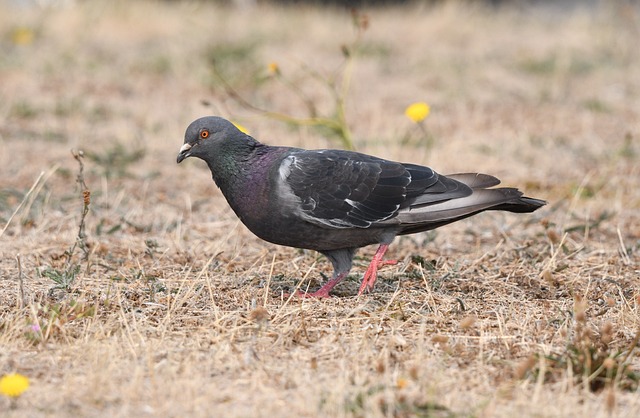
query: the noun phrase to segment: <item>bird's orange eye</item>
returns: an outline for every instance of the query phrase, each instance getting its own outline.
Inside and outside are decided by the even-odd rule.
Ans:
[[[201,139],[205,139],[209,137],[210,134],[208,130],[206,129],[204,129],[200,131],[200,137]]]

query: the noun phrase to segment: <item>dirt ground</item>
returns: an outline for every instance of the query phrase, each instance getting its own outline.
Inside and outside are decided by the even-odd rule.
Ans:
[[[346,417],[474,416],[499,417],[640,416],[638,333],[640,329],[640,10],[620,0],[585,8],[486,8],[475,2],[361,10],[360,36],[348,10],[254,5],[223,7],[201,2],[56,2],[46,7],[15,1],[0,2],[0,376],[16,372],[30,378],[30,388],[15,400],[0,395],[0,416],[165,417],[209,416]],[[361,249],[351,275],[327,300],[285,298],[295,287],[317,289],[330,271],[330,263],[313,252],[274,246],[253,236],[234,216],[201,160],[174,163],[187,125],[196,118],[211,113],[233,119],[264,143],[315,148],[340,147],[344,144],[321,129],[283,122],[248,106],[305,118],[312,107],[321,115],[334,116],[335,102],[328,85],[341,85],[350,73],[349,91],[338,88],[356,150],[387,158],[428,165],[442,173],[487,172],[550,204],[533,214],[486,213],[434,231],[395,240],[387,255],[402,262],[382,269],[373,294],[356,297],[359,281],[375,248]],[[407,104],[425,100],[432,110],[420,128],[403,114]],[[78,181],[81,166],[71,153],[82,151],[84,189]],[[85,238],[77,239],[83,222]]]

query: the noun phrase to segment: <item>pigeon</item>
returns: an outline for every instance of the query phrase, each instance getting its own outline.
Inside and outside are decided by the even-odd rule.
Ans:
[[[505,187],[495,188],[501,181],[491,175],[476,173],[442,175],[427,166],[392,161],[353,151],[328,149],[312,150],[263,144],[241,131],[230,121],[216,116],[206,116],[193,121],[186,130],[184,141],[177,157],[177,164],[189,157],[201,158],[208,165],[214,181],[235,213],[247,228],[259,238],[278,245],[315,250],[328,258],[334,269],[332,277],[318,291],[298,294],[305,297],[329,297],[331,290],[347,276],[351,269],[354,256],[359,248],[374,244],[379,246],[362,279],[358,295],[373,290],[379,267],[398,262],[382,258],[396,236],[428,231],[488,210],[496,210],[523,213],[533,212],[547,203],[543,200],[526,197],[518,189]]]

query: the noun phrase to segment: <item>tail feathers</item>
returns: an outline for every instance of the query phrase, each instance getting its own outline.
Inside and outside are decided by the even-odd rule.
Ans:
[[[401,228],[400,234],[408,234],[433,229],[468,217],[487,210],[498,210],[519,213],[533,212],[547,203],[542,200],[523,196],[522,192],[514,188],[505,188],[485,189],[499,183],[499,180],[492,176],[471,174],[456,174],[449,177],[461,182],[472,188],[473,193],[467,196],[453,199],[429,205],[411,206],[401,210],[393,220],[400,224]]]
[[[532,212],[540,207],[545,206],[547,202],[543,200],[522,196],[522,193],[516,189],[510,188],[501,188],[492,190],[501,190],[505,191],[505,198],[512,194],[518,196],[514,199],[494,206],[486,210],[497,210],[508,211],[518,213],[527,213]],[[496,186],[500,184],[500,180],[493,176],[480,173],[458,173],[445,176],[460,182],[471,188],[475,193],[480,189],[484,189]]]
[[[512,202],[507,202],[493,207],[488,210],[499,210],[512,212],[517,213],[530,213],[547,204],[547,202],[543,200],[523,196],[518,199]]]
[[[445,176],[449,178],[460,182],[473,189],[487,188],[499,185],[502,182],[497,178],[490,175],[479,173],[459,173],[455,174],[450,174]]]
[[[456,199],[452,199],[442,202],[426,206],[412,206],[398,213],[397,218],[402,224],[437,222],[450,219],[457,220],[458,218],[477,213],[484,210],[492,209],[500,205],[511,206],[517,206],[523,193],[513,188],[499,188],[497,189],[475,189],[471,195]]]

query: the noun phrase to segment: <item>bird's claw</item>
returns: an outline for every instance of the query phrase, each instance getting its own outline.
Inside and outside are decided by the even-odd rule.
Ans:
[[[377,274],[378,268],[389,265],[396,265],[398,262],[398,260],[383,260],[375,261],[374,259],[367,269],[363,278],[362,283],[358,292],[358,296],[364,293],[368,293],[372,291],[374,287],[375,283],[377,279]]]

